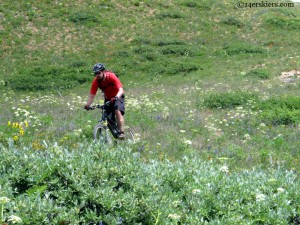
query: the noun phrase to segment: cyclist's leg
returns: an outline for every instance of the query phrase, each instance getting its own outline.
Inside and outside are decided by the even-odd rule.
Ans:
[[[125,106],[124,96],[120,97],[115,103],[115,113],[118,126],[118,128],[120,132],[121,137],[124,136],[125,120],[124,122]]]

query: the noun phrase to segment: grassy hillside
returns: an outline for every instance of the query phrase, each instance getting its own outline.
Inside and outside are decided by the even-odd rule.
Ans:
[[[240,7],[236,1],[183,0],[173,1],[92,1],[2,0],[0,11],[0,93],[0,143],[2,172],[0,196],[6,196],[13,200],[7,207],[5,214],[20,214],[25,224],[38,224],[45,217],[49,218],[42,224],[83,224],[101,222],[109,224],[182,224],[217,223],[230,224],[234,221],[247,221],[256,224],[263,224],[271,218],[276,218],[268,224],[299,224],[300,208],[291,199],[300,198],[296,187],[299,182],[300,158],[299,122],[300,118],[300,38],[300,6],[284,0],[285,7]],[[102,62],[120,77],[126,92],[126,124],[130,125],[136,134],[137,142],[130,145],[122,143],[117,146],[101,146],[92,144],[92,128],[99,118],[99,113],[83,111],[92,79],[91,68],[96,62]],[[220,201],[212,202],[213,196],[200,192],[208,181],[196,183],[201,175],[196,170],[202,170],[206,178],[211,173],[216,174],[212,184]],[[151,189],[143,185],[140,190],[135,189],[141,177],[157,177],[167,168],[159,185],[153,179],[149,185],[162,193],[155,200],[150,197]],[[109,199],[93,195],[86,187],[97,178],[101,180],[93,188],[106,186],[109,194],[116,193],[115,198]],[[103,173],[106,167],[98,168],[96,160],[107,165],[107,177],[112,177],[117,182],[112,184],[99,174],[90,172],[100,169]],[[72,172],[80,177],[71,183],[83,182],[71,188],[63,182]],[[75,157],[70,162],[70,167],[81,168],[89,173],[86,178],[80,171],[74,171],[62,162],[66,157]],[[120,160],[125,154],[128,160],[122,171],[113,160]],[[165,196],[171,196],[172,202],[164,201],[163,210],[156,206]],[[92,169],[76,158],[83,154],[92,165]],[[239,199],[232,196],[241,179],[245,184],[237,190]],[[258,181],[252,186],[246,182],[245,174]],[[217,184],[221,178],[219,172],[224,179],[228,192]],[[132,210],[121,204],[136,202]],[[205,202],[193,197],[194,189]],[[264,199],[262,206],[256,197],[261,194]],[[27,216],[39,207],[39,214]],[[61,156],[61,161],[54,161],[56,154]],[[282,189],[286,191],[284,196],[277,195]],[[28,210],[22,204],[23,200],[30,206]],[[139,169],[134,166],[134,160],[138,161]],[[102,100],[99,92],[96,104]],[[191,172],[197,174],[191,178],[187,174]],[[56,215],[61,209],[66,215]],[[60,167],[64,168],[64,174],[58,172]],[[45,171],[45,163],[51,168]],[[261,180],[265,175],[269,180]],[[50,198],[50,203],[42,203]],[[38,207],[33,204],[39,200]],[[71,213],[74,217],[66,219]],[[242,195],[251,195],[242,199]],[[240,208],[233,202],[239,202]]]

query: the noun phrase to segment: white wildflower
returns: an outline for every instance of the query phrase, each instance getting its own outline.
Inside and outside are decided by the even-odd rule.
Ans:
[[[244,136],[245,140],[250,140],[251,138],[252,137],[248,134],[245,134]]]
[[[220,169],[221,172],[229,173],[229,170],[227,166],[222,166]]]
[[[10,222],[14,224],[17,223],[22,223],[22,219],[20,217],[13,215],[12,215],[8,217],[8,222]]]
[[[0,204],[5,204],[11,201],[10,200],[10,199],[6,197],[0,197]]]
[[[192,143],[192,141],[184,139],[183,142],[183,143],[187,145],[191,145]]]
[[[264,123],[262,123],[258,126],[261,127],[266,127],[266,124]]]
[[[257,194],[256,196],[256,200],[257,202],[264,201],[266,198],[267,197],[263,194]]]
[[[169,218],[177,220],[179,220],[181,216],[177,214],[169,214],[168,217]]]
[[[201,190],[199,189],[195,189],[191,192],[194,194],[197,194],[201,192]]]
[[[279,187],[278,189],[277,187],[277,192],[280,193],[286,192],[285,191],[285,189],[281,187]]]

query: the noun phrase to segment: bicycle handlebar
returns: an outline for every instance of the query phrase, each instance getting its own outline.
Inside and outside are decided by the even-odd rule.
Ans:
[[[108,106],[112,103],[109,101],[106,102],[106,103],[102,105],[98,104],[97,105],[89,106],[88,110],[100,109],[104,109],[105,105]]]

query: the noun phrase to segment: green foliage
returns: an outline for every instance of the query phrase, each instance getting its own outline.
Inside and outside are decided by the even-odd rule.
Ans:
[[[236,92],[216,93],[212,93],[205,97],[203,101],[203,105],[206,107],[213,109],[223,108],[233,108],[237,106],[244,105],[250,100],[256,100],[258,96],[255,94],[247,92],[241,91]]]
[[[204,221],[221,224],[235,222],[240,218],[241,223],[262,220],[278,223],[284,223],[295,220],[298,207],[298,192],[299,180],[294,172],[279,169],[263,171],[258,169],[237,173],[231,172],[229,168],[223,165],[205,161],[194,154],[189,154],[176,162],[153,160],[145,164],[138,154],[129,149],[129,146],[121,146],[114,148],[94,144],[82,143],[80,147],[70,150],[57,146],[49,146],[44,154],[24,147],[19,149],[12,145],[8,148],[2,148],[0,155],[1,165],[8,165],[1,167],[1,180],[6,182],[1,190],[13,203],[6,206],[8,211],[12,210],[23,220],[23,224],[37,224],[43,220],[50,224],[116,224],[121,222],[125,224],[170,224],[174,223],[195,224]],[[20,187],[21,183],[26,185],[22,186],[23,190],[14,187]],[[17,169],[22,165],[22,171]]]
[[[221,23],[232,26],[235,26],[239,28],[243,27],[244,25],[240,20],[235,18],[236,17],[230,16],[228,16],[224,18],[221,21]]]
[[[157,18],[162,20],[165,19],[181,19],[185,17],[184,15],[179,12],[175,11],[167,11],[162,13],[161,13],[157,15]]]
[[[268,79],[272,76],[271,75],[267,70],[263,69],[254,69],[252,70],[247,73],[246,74],[245,76],[252,78],[267,79]]]
[[[261,48],[261,47],[246,43],[244,43],[238,42],[233,44],[227,45],[226,45],[223,49],[227,54],[231,56],[231,55],[246,54],[262,54],[266,51]]]
[[[76,86],[77,85],[82,84],[90,80],[90,77],[82,75],[85,74],[89,74],[86,70],[81,68],[80,64],[75,64],[71,66],[74,68],[47,67],[38,67],[25,69],[13,76],[10,76],[6,81],[8,86],[15,90],[26,90],[33,91],[55,89],[59,88],[60,89],[64,89]]]
[[[272,16],[268,17],[265,19],[265,23],[269,26],[276,28],[279,28],[285,30],[296,30],[300,29],[300,19],[296,18],[292,18],[284,17],[276,15],[277,16]]]
[[[70,21],[71,21],[77,24],[92,24],[97,25],[95,24],[99,22],[99,19],[91,12],[75,12],[70,15]]]
[[[184,56],[194,56],[201,55],[200,51],[197,48],[193,47],[178,45],[169,45],[164,47],[160,50],[163,55],[167,55]]]
[[[276,98],[274,97],[262,102],[258,103],[257,108],[263,111],[260,115],[260,118],[266,122],[270,124],[277,125],[284,124],[282,125],[299,124],[300,120],[300,97],[296,96],[285,96],[287,97]]]

